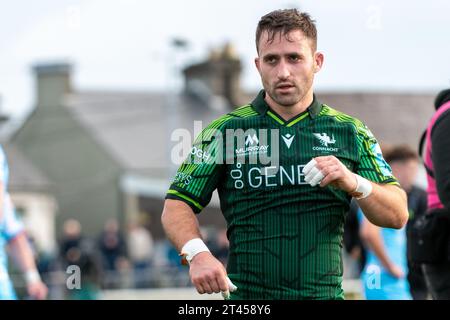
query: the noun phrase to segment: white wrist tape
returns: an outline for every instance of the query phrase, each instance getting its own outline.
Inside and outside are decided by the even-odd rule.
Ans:
[[[199,238],[195,238],[190,240],[184,244],[181,251],[181,255],[185,255],[185,258],[189,264],[194,257],[194,256],[198,254],[198,253],[205,252],[205,251],[210,252],[210,251],[204,242]]]
[[[24,277],[27,284],[29,284],[39,282],[41,281],[41,278],[37,270],[29,270],[24,273]]]
[[[369,196],[373,190],[372,183],[368,180],[356,174],[355,175],[357,181],[357,185],[356,189],[352,192],[349,194],[358,200],[363,199]]]

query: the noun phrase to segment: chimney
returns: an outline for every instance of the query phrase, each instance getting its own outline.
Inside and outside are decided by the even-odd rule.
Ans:
[[[184,69],[185,81],[185,91],[195,94],[197,93],[192,91],[201,91],[203,95],[207,91],[211,97],[223,97],[227,102],[231,106],[239,105],[241,93],[240,89],[240,77],[242,68],[240,60],[236,54],[232,45],[228,43],[224,47],[219,50],[211,50],[208,60],[204,62],[190,66]]]
[[[32,67],[36,78],[36,101],[38,107],[58,107],[62,104],[63,96],[71,92],[71,77],[72,65],[68,63],[50,63],[48,64],[39,64]]]

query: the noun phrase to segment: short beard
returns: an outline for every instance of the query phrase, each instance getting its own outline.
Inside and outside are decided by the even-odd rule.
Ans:
[[[293,106],[303,99],[304,95],[298,88],[296,88],[296,92],[294,94],[290,95],[285,95],[287,96],[276,94],[275,92],[275,88],[272,92],[268,92],[268,93],[273,101],[277,103],[279,105],[285,107],[289,107]]]

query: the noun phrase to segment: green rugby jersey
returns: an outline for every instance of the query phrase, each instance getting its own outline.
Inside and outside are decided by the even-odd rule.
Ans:
[[[180,168],[165,198],[185,201],[197,214],[209,203],[214,189],[218,190],[221,208],[227,223],[230,249],[227,271],[231,280],[239,289],[231,295],[232,299],[343,299],[342,280],[343,269],[341,253],[344,221],[351,199],[345,192],[331,187],[312,187],[303,180],[302,168],[314,157],[333,154],[352,171],[376,183],[397,184],[389,166],[383,159],[379,145],[369,129],[358,120],[318,102],[315,97],[309,109],[286,122],[272,110],[264,100],[265,94],[262,90],[251,104],[240,108],[212,122],[195,141],[189,157]]]

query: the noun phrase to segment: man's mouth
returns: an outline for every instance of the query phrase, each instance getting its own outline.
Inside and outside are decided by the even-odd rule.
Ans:
[[[289,84],[279,84],[281,85],[277,85],[276,88],[276,89],[281,90],[288,90],[295,87],[293,86],[295,85]]]

